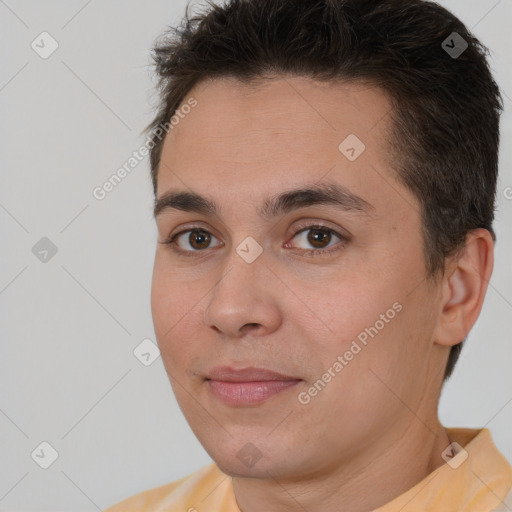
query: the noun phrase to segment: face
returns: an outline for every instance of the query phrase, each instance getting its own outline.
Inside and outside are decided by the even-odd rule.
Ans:
[[[251,87],[234,80],[222,79],[200,84],[189,93],[198,103],[166,136],[158,176],[158,237],[151,296],[154,326],[163,361],[180,407],[198,439],[223,471],[235,476],[290,477],[331,471],[341,461],[362,461],[382,451],[383,443],[398,439],[412,428],[424,428],[410,410],[436,415],[435,383],[442,377],[442,357],[432,338],[439,309],[439,291],[426,280],[419,203],[395,178],[387,137],[390,129],[390,103],[382,90],[354,84],[327,84],[291,76]]]

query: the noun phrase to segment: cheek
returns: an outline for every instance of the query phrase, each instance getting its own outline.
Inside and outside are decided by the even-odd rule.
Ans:
[[[311,398],[310,408],[314,408],[317,421],[331,422],[334,417],[346,422],[343,427],[348,438],[356,439],[371,435],[376,429],[392,424],[397,415],[404,407],[402,402],[413,404],[418,396],[418,383],[425,372],[427,345],[421,331],[418,314],[414,304],[392,301],[396,297],[392,294],[365,301],[363,293],[356,302],[340,300],[340,318],[336,324],[341,335],[331,338],[330,345],[321,339],[311,351],[311,359],[316,360],[314,376],[307,387],[317,397]],[[334,447],[339,442],[337,426],[325,434]],[[319,392],[314,391],[318,379],[330,382]],[[335,376],[331,377],[328,373],[329,368]],[[381,313],[386,320],[380,318]]]
[[[155,328],[168,330],[174,325],[178,323],[179,319],[186,316],[193,308],[198,299],[195,296],[190,281],[185,280],[179,276],[183,273],[179,269],[174,267],[168,260],[164,251],[157,251],[154,262],[151,293],[151,306],[153,317],[155,324]]]
[[[382,415],[382,422],[384,417],[393,418],[389,411],[399,411],[405,403],[414,408],[423,394],[423,387],[428,377],[432,345],[431,341],[435,324],[435,315],[431,312],[434,308],[431,297],[421,287],[407,297],[407,291],[390,295],[389,301],[398,298],[393,304],[396,308],[389,309],[391,303],[383,302],[381,308],[375,311],[355,336],[356,343],[361,347],[360,351],[343,371],[344,381],[342,387],[345,391],[349,390],[353,402],[343,404],[347,408],[353,408],[353,413],[366,417],[365,411],[372,411],[375,416]],[[365,343],[360,343],[359,338],[362,333]],[[379,317],[382,312],[385,317]]]
[[[322,332],[313,330],[311,325],[307,330],[315,347],[310,354],[316,361],[317,370],[331,367],[338,357],[346,354],[351,371],[344,371],[345,378],[368,379],[373,378],[368,368],[382,371],[385,375],[395,372],[393,378],[397,377],[396,368],[414,365],[428,348],[432,316],[428,311],[429,298],[421,286],[411,293],[418,280],[410,276],[421,275],[417,268],[408,261],[400,261],[400,255],[396,254],[393,258],[387,257],[388,264],[386,268],[379,264],[365,266],[364,271],[351,269],[318,283],[307,292],[304,288],[303,300],[322,321],[322,331],[328,334],[322,337]],[[299,319],[305,316],[294,314],[294,318]]]
[[[169,324],[170,322],[169,314],[172,310],[171,304],[172,294],[169,290],[172,290],[172,281],[169,275],[165,272],[161,257],[157,251],[154,264],[153,271],[151,291],[151,308],[154,326],[159,341],[166,328],[170,328]]]
[[[334,345],[335,350],[343,350],[366,328],[373,326],[386,311],[391,308],[396,299],[396,295],[389,289],[389,285],[381,280],[375,279],[368,279],[364,272],[351,272],[345,275],[333,276],[324,283],[318,283],[314,288],[304,289],[302,295],[303,301],[319,320],[326,331],[328,337],[322,338],[319,330],[316,339],[323,345]],[[294,318],[299,319],[304,317],[303,313],[295,314]],[[314,331],[308,330],[314,337]]]
[[[197,296],[192,287],[178,280],[175,272],[166,262],[164,256],[157,254],[155,258],[151,291],[151,308],[154,327],[158,343],[164,363],[168,368],[175,367],[183,368],[182,363],[191,357],[194,349],[194,343],[199,343],[201,339],[197,332],[200,326],[197,320],[197,308],[201,307],[199,300],[202,295]]]

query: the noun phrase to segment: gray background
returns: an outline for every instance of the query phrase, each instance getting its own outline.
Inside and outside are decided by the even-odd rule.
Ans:
[[[178,479],[211,461],[191,432],[176,403],[160,358],[145,367],[132,352],[146,337],[155,340],[150,311],[150,287],[156,231],[152,217],[152,197],[147,156],[103,201],[93,198],[92,190],[106,181],[145,142],[140,132],[151,119],[154,97],[149,69],[149,47],[167,25],[176,23],[184,12],[185,1],[55,1],[0,0],[0,32],[2,53],[0,70],[1,154],[0,222],[2,237],[0,292],[2,356],[0,360],[0,511],[93,511],[102,509],[134,493]],[[459,16],[492,51],[492,67],[505,96],[496,230],[498,237],[495,269],[481,317],[472,332],[452,380],[445,387],[440,406],[441,419],[446,426],[489,427],[499,448],[512,461],[511,347],[512,285],[511,253],[512,188],[512,109],[511,38],[512,0],[441,1]],[[49,32],[60,46],[48,59],[41,58],[30,46],[43,30]],[[43,237],[48,237],[59,251],[44,264],[31,249]],[[58,459],[46,470],[35,463],[50,455],[38,446],[45,440],[58,452]]]

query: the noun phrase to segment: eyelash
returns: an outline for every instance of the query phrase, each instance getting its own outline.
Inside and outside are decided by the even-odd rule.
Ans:
[[[304,257],[323,255],[336,252],[345,246],[350,241],[349,237],[342,235],[333,229],[319,224],[307,225],[298,227],[296,232],[293,234],[292,239],[304,231],[315,230],[320,230],[328,232],[340,238],[340,242],[329,248],[323,249],[319,249],[301,250],[305,252]],[[209,231],[198,226],[194,226],[173,235],[161,244],[171,246],[172,250],[180,255],[188,257],[195,257],[206,251],[207,249],[198,251],[196,250],[192,251],[180,249],[176,244],[175,240],[186,233],[197,231],[207,233],[213,236]]]

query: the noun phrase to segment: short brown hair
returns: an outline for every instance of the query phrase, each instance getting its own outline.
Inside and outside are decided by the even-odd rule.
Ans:
[[[146,129],[154,143],[150,155],[152,181],[155,194],[157,190],[157,175],[164,139],[153,136],[155,129],[169,121],[192,88],[201,81],[218,77],[233,77],[243,82],[251,82],[272,75],[293,74],[323,81],[361,81],[377,86],[387,92],[392,102],[393,133],[390,140],[397,178],[417,197],[421,206],[426,264],[429,278],[442,274],[446,258],[462,248],[469,230],[486,228],[495,240],[493,228],[498,161],[499,120],[503,105],[499,89],[493,78],[486,58],[489,52],[457,17],[434,2],[417,0],[228,0],[221,6],[208,1],[209,9],[192,17],[189,13],[189,4],[181,26],[169,29],[155,45],[152,53],[158,79],[160,101],[156,117]],[[462,341],[451,349],[444,377],[451,375],[462,346]],[[460,49],[467,47],[459,56],[449,52],[457,44]]]

